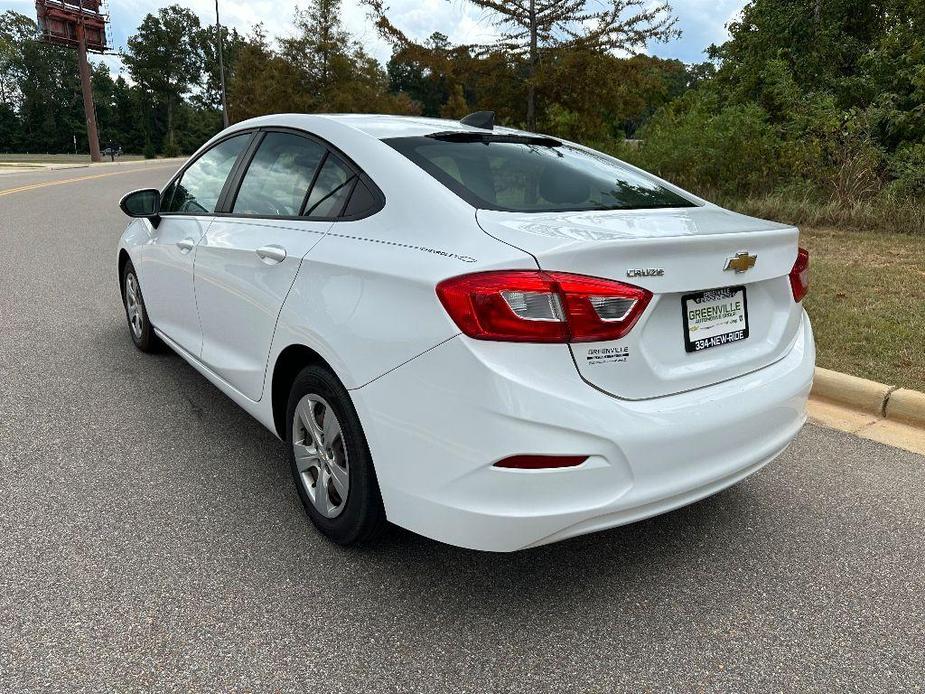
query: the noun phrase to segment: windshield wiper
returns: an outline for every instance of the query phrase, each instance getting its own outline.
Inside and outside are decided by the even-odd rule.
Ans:
[[[427,135],[428,138],[451,142],[472,142],[488,144],[493,143],[508,143],[552,147],[557,147],[562,145],[561,141],[545,136],[533,136],[510,134],[486,133],[470,131],[444,131]]]

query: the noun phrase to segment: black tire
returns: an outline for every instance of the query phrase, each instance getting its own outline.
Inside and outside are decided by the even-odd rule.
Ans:
[[[124,266],[121,279],[121,293],[130,335],[135,346],[144,353],[155,353],[161,351],[163,347],[163,343],[156,335],[147,313],[137,273],[132,263],[128,261]],[[130,304],[132,300],[129,287],[130,280],[134,282],[138,310],[134,313]],[[138,324],[133,323],[133,313],[138,320]]]
[[[385,513],[373,464],[364,432],[348,392],[333,373],[328,369],[320,366],[309,366],[302,370],[295,380],[291,389],[287,409],[287,437],[290,465],[294,483],[307,514],[317,529],[338,545],[371,544],[381,535],[387,525]],[[309,482],[298,467],[293,443],[297,406],[306,396],[319,397],[329,404],[337,419],[341,435],[337,440],[349,463],[346,467],[349,483],[347,498],[337,516],[332,518],[322,514],[313,502],[306,487]]]

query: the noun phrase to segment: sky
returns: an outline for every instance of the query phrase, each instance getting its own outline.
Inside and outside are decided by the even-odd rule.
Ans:
[[[437,31],[447,34],[453,43],[489,42],[494,34],[489,15],[464,0],[386,0],[391,20],[409,36],[422,39]],[[688,62],[705,61],[705,49],[712,43],[722,43],[728,36],[725,26],[741,11],[746,0],[670,0],[682,34],[681,38],[667,43],[652,43],[645,50],[649,54],[667,58],[675,58]],[[261,21],[270,36],[285,36],[292,32],[291,19],[298,1],[246,0],[219,0],[222,23],[236,28],[245,35]],[[162,6],[172,4],[172,0],[108,0],[115,48],[124,47],[127,39],[135,30],[144,16]],[[347,30],[375,56],[385,63],[390,53],[389,47],[378,36],[359,0],[342,0],[342,20]],[[185,2],[173,1],[193,9],[204,24],[215,22],[214,0],[190,0]],[[0,11],[11,9],[35,17],[34,0],[0,0]],[[102,57],[115,75],[123,67],[117,55]]]

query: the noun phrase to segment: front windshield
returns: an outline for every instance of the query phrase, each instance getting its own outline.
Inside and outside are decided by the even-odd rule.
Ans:
[[[646,209],[672,207],[693,207],[694,203],[666,188],[653,179],[609,159],[544,138],[516,141],[499,136],[467,141],[442,139],[438,136],[394,138],[383,140],[477,208],[521,212]]]

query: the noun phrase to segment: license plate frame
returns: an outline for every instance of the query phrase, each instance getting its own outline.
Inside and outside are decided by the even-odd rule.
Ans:
[[[704,350],[727,345],[747,339],[749,335],[749,326],[747,292],[745,285],[736,285],[689,293],[681,296],[681,305],[683,332],[686,353],[696,353]],[[711,334],[704,338],[697,338],[691,339],[691,323],[688,306],[688,301],[707,300],[713,301],[734,299],[740,291],[742,297],[741,322],[744,326],[720,333]],[[723,296],[709,296],[718,294]]]

